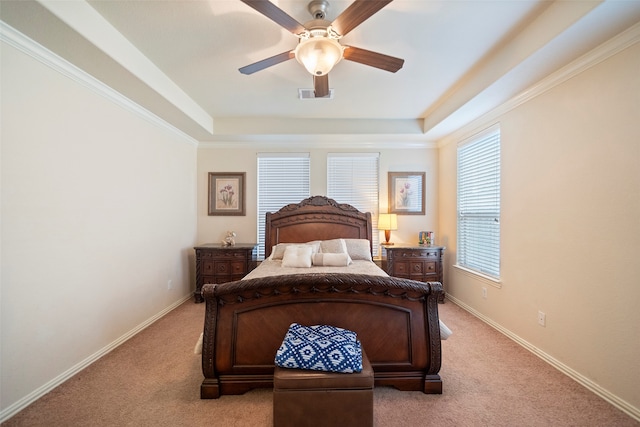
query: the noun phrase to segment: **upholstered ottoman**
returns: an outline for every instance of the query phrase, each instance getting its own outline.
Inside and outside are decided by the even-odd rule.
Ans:
[[[373,396],[374,374],[370,363],[363,349],[362,354],[363,371],[359,373],[337,373],[320,371],[275,367],[274,376],[274,391],[273,402],[275,427],[296,426],[373,426]]]

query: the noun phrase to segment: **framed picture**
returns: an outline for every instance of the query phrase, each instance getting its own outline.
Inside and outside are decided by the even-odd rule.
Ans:
[[[389,190],[388,212],[403,215],[425,215],[425,172],[388,172],[388,192]]]
[[[246,173],[217,173],[209,172],[208,177],[208,215],[232,215],[245,216],[245,181]]]

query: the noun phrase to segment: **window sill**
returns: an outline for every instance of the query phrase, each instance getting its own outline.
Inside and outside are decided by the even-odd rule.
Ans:
[[[475,279],[478,279],[483,282],[489,285],[497,288],[501,288],[502,284],[501,280],[480,273],[461,266],[457,264],[454,264],[453,267],[458,270],[465,275],[466,275]]]

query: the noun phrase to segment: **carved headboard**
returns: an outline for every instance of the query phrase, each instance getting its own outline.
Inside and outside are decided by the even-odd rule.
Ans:
[[[266,213],[265,243],[265,258],[270,255],[272,247],[279,243],[302,243],[315,240],[329,240],[337,238],[345,238],[368,239],[372,250],[372,220],[370,212],[362,213],[349,204],[339,204],[335,200],[322,196],[313,196],[295,204],[290,204],[283,207],[278,211],[273,213]]]

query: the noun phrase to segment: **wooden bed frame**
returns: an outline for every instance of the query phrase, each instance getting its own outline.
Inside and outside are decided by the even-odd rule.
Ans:
[[[406,279],[338,273],[331,274],[308,273],[249,279],[222,284],[208,284],[203,286],[202,292],[206,305],[202,360],[204,379],[201,386],[201,399],[217,398],[224,394],[241,394],[253,388],[273,388],[274,356],[292,322],[308,325],[329,324],[355,331],[373,367],[376,386],[393,386],[401,390],[416,390],[436,394],[442,393],[442,382],[439,373],[441,362],[441,348],[437,300],[443,291],[440,282],[424,283]],[[272,245],[287,242],[299,243],[315,240],[329,240],[337,237],[372,239],[371,215],[322,196],[315,196],[266,215],[266,256],[270,254]]]

